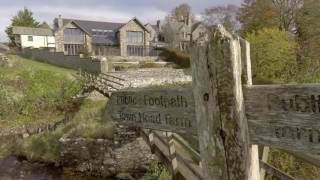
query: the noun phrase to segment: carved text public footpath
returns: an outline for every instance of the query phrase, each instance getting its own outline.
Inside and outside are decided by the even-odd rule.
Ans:
[[[172,108],[176,107],[181,108],[188,108],[188,103],[187,99],[182,96],[183,95],[178,95],[173,97],[169,95],[169,98],[168,95],[162,96],[164,95],[156,96],[157,97],[150,95],[144,95],[142,100],[142,104],[145,106],[157,106],[165,108]],[[131,95],[118,95],[117,98],[117,105],[136,105],[139,103],[141,103],[140,99],[138,99],[138,97]]]
[[[157,90],[129,91],[114,92],[110,100],[110,113],[114,119],[123,124],[136,126],[146,128],[163,130],[168,131],[196,133],[196,125],[194,107],[194,100],[190,89],[170,89],[161,91]]]

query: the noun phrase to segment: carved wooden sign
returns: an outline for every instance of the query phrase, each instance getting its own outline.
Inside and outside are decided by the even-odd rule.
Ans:
[[[244,99],[246,116],[248,120],[250,137],[251,143],[267,145],[284,149],[310,153],[314,152],[318,153],[320,150],[320,85],[257,85],[244,87]],[[122,91],[114,92],[109,100],[110,108],[110,113],[114,119],[123,124],[152,129],[185,133],[189,132],[196,134],[196,126],[194,101],[192,89],[168,89],[164,90],[148,90]]]
[[[168,89],[166,90],[144,90],[122,91],[114,92],[111,97],[108,103],[109,107],[109,111],[113,119],[122,124],[150,129],[186,133],[191,133],[196,134],[196,123],[194,101],[191,89]]]
[[[320,84],[310,84],[308,85],[260,85],[250,86],[246,88],[244,93],[245,99],[245,109],[249,127],[250,138],[253,143],[268,145],[284,149],[312,153],[320,153]]]

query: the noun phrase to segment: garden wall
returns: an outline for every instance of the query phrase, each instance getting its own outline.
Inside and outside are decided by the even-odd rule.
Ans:
[[[99,73],[103,72],[103,73],[107,72],[107,62],[106,60],[102,60],[86,58],[81,58],[78,56],[72,56],[66,55],[65,56],[63,52],[51,52],[47,50],[26,48],[22,50],[22,55],[25,56],[29,57],[35,60],[55,65],[62,67],[67,68],[78,70],[81,70],[93,73]]]

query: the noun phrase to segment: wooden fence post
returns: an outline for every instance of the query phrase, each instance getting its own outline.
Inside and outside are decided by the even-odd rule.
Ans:
[[[260,147],[262,148],[261,156],[260,160],[261,158],[261,161],[267,163],[269,153],[270,149],[268,146],[264,146]],[[266,172],[264,168],[261,168],[260,171],[260,180],[264,180],[266,175]]]
[[[230,34],[220,25],[214,33],[212,40],[206,45],[199,45],[194,47],[192,54],[193,90],[195,101],[199,140],[201,157],[204,173],[204,180],[247,180],[249,177],[251,158],[249,147],[249,142],[248,127],[244,112],[244,108],[241,79],[241,63],[239,38],[235,38]]]
[[[253,84],[251,66],[250,46],[249,42],[244,39],[240,39],[241,51],[242,74],[242,80],[245,81],[241,83],[248,85],[246,86],[252,86]],[[251,159],[250,174],[249,179],[252,180],[259,180],[260,176],[259,162],[259,152],[258,145],[251,145]]]

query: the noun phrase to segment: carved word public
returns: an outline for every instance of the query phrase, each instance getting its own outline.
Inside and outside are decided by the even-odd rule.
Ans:
[[[314,95],[306,96],[298,95],[294,95],[290,98],[284,98],[274,94],[270,94],[267,96],[268,100],[268,109],[271,111],[280,111],[278,110],[287,111],[291,111],[305,113],[319,113],[320,111],[320,95]]]
[[[182,96],[178,95],[174,97],[169,97],[159,96],[155,97],[147,95],[144,96],[142,102],[141,101],[141,100],[134,96],[126,95],[122,95],[124,96],[117,96],[117,105],[136,105],[151,106],[155,106],[165,108],[176,108],[174,107],[181,108],[188,108],[189,106],[187,99]]]

